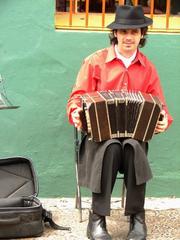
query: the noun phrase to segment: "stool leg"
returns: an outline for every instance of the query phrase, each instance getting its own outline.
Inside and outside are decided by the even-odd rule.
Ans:
[[[76,189],[75,204],[75,209],[76,207],[79,211],[79,222],[82,222],[82,204],[81,195],[81,191],[79,186],[78,185]]]
[[[75,166],[76,182],[76,187],[75,204],[75,208],[79,209],[79,221],[82,222],[82,211],[81,194],[81,190],[79,184],[78,166],[79,158],[79,146],[80,142],[79,144],[78,132],[76,128],[74,126],[74,139],[75,155]]]
[[[79,184],[78,178],[78,174],[77,163],[76,164],[76,179],[77,183],[75,184],[77,184],[76,189],[75,206],[75,209],[76,207],[79,211],[79,222],[82,222],[82,207],[81,194],[81,190]]]
[[[124,208],[125,196],[125,192],[126,192],[124,180],[123,181],[122,191],[121,200],[121,207]]]

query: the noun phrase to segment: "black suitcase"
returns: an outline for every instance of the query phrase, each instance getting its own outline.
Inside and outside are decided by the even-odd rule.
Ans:
[[[44,209],[40,201],[37,197],[38,193],[38,183],[34,168],[31,160],[27,158],[21,157],[12,157],[8,158],[0,159],[0,239],[7,239],[27,237],[37,237],[42,235],[44,228],[45,222],[49,222],[52,227],[59,230],[70,230],[70,228],[57,225],[53,222],[51,212]]]

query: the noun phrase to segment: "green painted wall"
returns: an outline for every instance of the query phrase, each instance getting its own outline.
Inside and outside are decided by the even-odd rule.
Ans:
[[[65,110],[66,102],[83,58],[90,53],[109,44],[107,33],[77,32],[54,31],[54,18],[55,0],[38,0],[34,1],[26,0],[0,0],[0,72],[5,79],[5,85],[8,96],[13,103],[21,106],[16,110],[6,110],[0,111],[0,157],[20,155],[32,158],[38,175],[40,187],[40,196],[45,197],[53,197],[74,196],[75,189],[73,135],[73,128],[68,124]],[[149,35],[149,43],[143,50],[156,65],[159,72],[169,108],[175,120],[173,125],[167,133],[157,136],[152,140],[150,148],[149,157],[154,174],[154,179],[149,183],[147,191],[149,196],[180,196],[180,163],[179,159],[180,141],[179,137],[180,111],[179,105],[180,101],[180,83],[179,79],[180,73],[180,35],[157,35]]]

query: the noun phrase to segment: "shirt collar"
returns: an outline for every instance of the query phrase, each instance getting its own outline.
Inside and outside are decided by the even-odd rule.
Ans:
[[[115,47],[116,46],[112,45],[108,48],[108,52],[106,57],[106,61],[105,61],[106,63],[110,62],[115,59],[117,59],[116,53],[115,51]],[[137,53],[135,58],[132,63],[134,63],[138,61],[145,67],[145,62],[143,56],[140,52],[138,48],[137,51]]]
[[[131,57],[127,58],[122,55],[118,50],[118,48],[116,44],[115,47],[115,51],[117,58],[123,61],[123,62],[127,62],[131,63],[135,58],[136,56],[137,50],[135,51]]]
[[[117,58],[116,55],[114,47],[114,45],[111,45],[108,49],[108,53],[107,54],[105,63],[106,62],[107,63],[112,61],[113,59]]]
[[[132,63],[138,62],[139,61],[141,65],[145,67],[146,66],[145,61],[143,55],[139,50],[138,48],[136,56]]]

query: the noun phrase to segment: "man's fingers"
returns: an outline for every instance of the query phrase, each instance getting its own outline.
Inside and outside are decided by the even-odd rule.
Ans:
[[[79,112],[83,110],[80,108],[75,109],[71,114],[72,118],[72,120],[73,122],[75,127],[79,130],[81,129],[82,125],[81,121],[80,120],[80,116]]]

